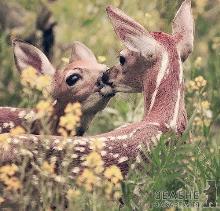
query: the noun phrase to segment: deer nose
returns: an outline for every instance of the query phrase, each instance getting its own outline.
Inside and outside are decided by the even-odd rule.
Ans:
[[[108,84],[109,82],[109,76],[108,72],[109,72],[107,69],[107,71],[103,73],[101,77],[101,81],[105,84]]]

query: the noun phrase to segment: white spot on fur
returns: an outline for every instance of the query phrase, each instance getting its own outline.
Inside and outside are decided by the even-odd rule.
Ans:
[[[177,100],[175,105],[173,117],[171,121],[170,122],[170,128],[174,130],[176,133],[177,129],[177,120],[179,111],[180,99],[180,89],[178,89],[177,96]]]
[[[125,148],[127,148],[127,144],[123,143],[122,146]]]
[[[73,154],[72,153],[71,158],[74,159],[78,158],[78,155],[77,154]]]
[[[74,167],[72,171],[72,172],[76,174],[80,172],[80,168],[78,167]]]
[[[180,55],[179,56],[179,69],[180,67],[179,72],[179,83],[182,83],[183,79],[183,70],[182,63]]]
[[[3,128],[8,128],[9,124],[5,122],[4,124],[3,122]]]
[[[10,121],[9,123],[9,127],[12,128],[15,126],[14,122]]]
[[[73,143],[73,139],[69,138],[67,138],[66,141],[68,143]]]
[[[106,137],[98,137],[99,140],[104,142],[108,140]]]
[[[118,163],[122,163],[128,160],[128,157],[126,156],[119,158]]]
[[[107,152],[105,151],[101,151],[101,156],[106,156]]]
[[[19,119],[20,118],[24,118],[25,114],[26,116],[26,111],[22,110],[24,111],[20,111],[18,114]]]
[[[117,138],[115,137],[111,137],[113,136],[107,138],[111,141],[113,141]]]
[[[118,154],[114,154],[113,157],[116,158],[120,155]]]
[[[155,102],[156,94],[157,96],[158,89],[160,85],[162,80],[164,77],[166,73],[167,68],[169,59],[168,54],[164,49],[163,55],[162,53],[161,66],[157,76],[156,82],[156,86],[152,96],[151,102],[150,106],[149,111],[150,112]]]
[[[75,147],[75,150],[80,152],[84,152],[85,150],[85,148],[83,147]]]
[[[79,145],[84,146],[88,143],[87,142],[86,140],[81,140],[79,143]]]
[[[160,126],[160,124],[156,122],[150,122],[146,124],[157,126]]]
[[[2,127],[0,127],[0,133],[2,133]]]
[[[18,135],[18,138],[24,139],[28,139],[28,137],[24,135]]]
[[[120,135],[122,136],[117,136],[118,141],[119,140],[123,140],[128,138],[128,136],[126,135]]]

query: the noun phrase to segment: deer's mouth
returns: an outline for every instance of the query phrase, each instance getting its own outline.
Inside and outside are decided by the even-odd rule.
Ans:
[[[103,73],[99,79],[98,79],[96,84],[99,90],[99,93],[104,97],[113,97],[115,94],[116,93],[113,87],[113,83],[111,83],[108,81],[109,79],[107,74],[105,73]]]

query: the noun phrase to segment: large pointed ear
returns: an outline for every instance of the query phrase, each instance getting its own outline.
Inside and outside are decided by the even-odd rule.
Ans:
[[[144,27],[138,23],[133,19],[124,13],[124,12],[117,8],[111,7],[113,6],[108,6],[106,9],[109,18],[113,26],[115,32],[119,38],[125,45],[128,49],[133,51],[140,52],[145,56],[147,55],[145,54],[154,54],[155,50],[158,45],[156,41]]]
[[[71,63],[78,60],[87,60],[97,62],[96,58],[92,51],[86,46],[82,43],[78,41],[75,41],[72,46],[72,50],[70,59],[70,63]]]
[[[20,40],[19,40],[16,39],[12,40],[15,63],[17,68],[20,72],[30,66],[32,66],[37,71],[42,74],[47,74],[52,75],[55,73],[55,69],[54,68],[47,58],[44,53],[37,48],[32,45],[27,43]]]
[[[180,38],[180,39],[177,45],[182,61],[185,61],[193,49],[194,33],[194,24],[192,12],[191,7],[191,0],[185,0],[182,4],[177,12],[175,17],[172,23],[172,27],[173,35],[175,35]]]

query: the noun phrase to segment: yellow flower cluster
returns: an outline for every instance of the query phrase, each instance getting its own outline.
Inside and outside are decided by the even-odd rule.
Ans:
[[[106,62],[106,57],[104,56],[98,56],[98,62],[102,63]]]
[[[197,57],[194,63],[194,66],[197,68],[201,68],[203,64],[203,62],[202,57],[198,56],[200,57]]]
[[[191,92],[195,91],[199,91],[204,87],[206,86],[207,82],[203,77],[204,76],[198,76],[198,78],[197,76],[193,82],[193,80],[189,81],[188,85],[187,86],[188,90]]]
[[[42,91],[46,88],[49,87],[52,81],[51,76],[47,75],[38,75],[36,70],[32,67],[27,67],[29,68],[24,69],[21,74],[21,83],[23,86],[29,88],[27,87],[38,89],[36,90]]]
[[[95,187],[101,187],[102,183],[101,182],[101,175],[104,169],[104,163],[100,154],[100,152],[102,149],[103,148],[100,143],[100,140],[96,139],[92,139],[90,143],[90,147],[92,150],[85,158],[84,164],[85,168],[82,173],[77,179],[77,183],[79,186],[83,186],[87,191],[93,191]]]
[[[114,166],[111,166],[105,170],[104,175],[107,180],[106,185],[105,191],[107,196],[111,196],[113,193],[113,198],[115,199],[119,199],[121,196],[120,187],[120,183],[123,179],[123,177],[120,170],[117,166],[113,165]]]
[[[194,107],[197,108],[198,116],[195,117],[193,124],[195,126],[201,127],[205,126],[209,126],[211,122],[212,116],[212,111],[210,109],[210,102],[206,101],[208,100],[204,100],[202,101],[194,104]]]
[[[71,201],[75,200],[79,195],[80,197],[80,191],[78,189],[74,189],[72,188],[68,190],[67,193],[67,199]]]
[[[18,135],[25,134],[25,129],[23,127],[19,126],[18,126],[14,128],[13,127],[10,131],[10,134],[13,136]]]
[[[8,141],[10,137],[9,134],[3,134],[5,133],[1,134],[0,135],[0,148],[3,150],[7,150],[9,146]]]
[[[45,173],[49,175],[54,174],[55,164],[56,163],[49,163],[46,161],[44,161],[41,167],[41,170]]]
[[[44,117],[50,117],[53,111],[53,105],[51,100],[50,99],[48,100],[41,100],[37,103],[36,108],[37,113],[36,116],[39,120],[40,119]]]
[[[104,167],[104,163],[102,159],[101,152],[103,152],[104,145],[102,141],[101,140],[97,138],[98,139],[92,139],[90,143],[90,149],[93,149],[92,150],[85,158],[85,160],[83,164],[85,168],[82,173],[78,176],[77,180],[77,184],[84,187],[87,191],[91,192],[96,190],[96,189],[101,187],[104,191],[107,198],[112,198],[117,199],[121,196],[120,185],[121,180],[122,181],[123,177],[120,170],[117,166],[114,165],[106,168]]]
[[[75,135],[75,130],[78,125],[80,122],[80,118],[82,114],[81,110],[81,106],[80,103],[69,103],[66,107],[64,111],[64,115],[60,117],[59,126],[60,126],[58,130],[58,131],[62,136],[66,137],[70,135],[73,136]]]
[[[20,189],[21,187],[21,183],[18,179],[18,178],[13,175],[18,171],[18,167],[14,164],[10,165],[7,165],[0,167],[0,181],[4,183],[4,184],[7,188],[6,189],[10,191],[16,191]]]

